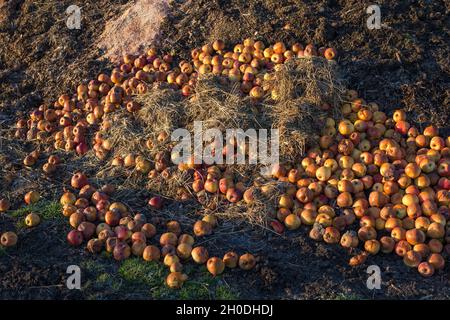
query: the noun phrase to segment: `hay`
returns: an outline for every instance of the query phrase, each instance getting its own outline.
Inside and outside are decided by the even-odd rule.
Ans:
[[[180,188],[184,188],[185,190],[189,190],[188,186],[192,183],[192,178],[188,171],[179,171],[176,166],[168,168],[170,175],[167,179],[159,175],[155,178],[148,180],[146,187],[146,189],[153,193],[162,195],[167,198],[174,199],[174,200],[179,198],[179,192]]]
[[[265,230],[270,230],[270,223],[276,216],[279,198],[287,190],[288,183],[277,181],[258,181],[258,179],[253,187],[254,202],[250,205],[242,203],[234,204],[226,204],[225,206],[219,207],[215,214],[217,216],[227,220],[240,220],[249,223],[250,225],[259,227]]]
[[[274,104],[271,97],[266,100],[269,117],[272,121],[272,127],[280,130],[280,161],[294,162],[304,155],[306,145],[317,141],[317,134],[320,130],[319,119],[323,119],[327,114],[320,108],[325,102],[331,106],[333,114],[337,114],[345,93],[345,89],[334,63],[321,58],[302,58],[290,60],[277,71],[273,75],[270,85],[277,97]]]
[[[179,91],[154,85],[146,94],[135,95],[134,100],[141,105],[141,109],[136,115],[146,134],[159,134],[160,132],[164,132],[170,135],[170,133],[181,125],[181,121],[184,115],[183,97]]]
[[[192,129],[193,121],[203,121],[203,129],[213,128],[217,128],[224,132],[226,129],[235,128],[248,129],[254,122],[254,117],[251,116],[250,109],[248,105],[249,101],[248,97],[243,97],[240,91],[238,84],[234,84],[212,75],[202,75],[198,80],[193,94],[189,100],[186,108],[186,112],[188,117],[188,121],[187,128]]]
[[[181,94],[177,91],[155,85],[147,93],[134,96],[133,99],[141,105],[141,109],[135,113],[130,113],[124,109],[120,110],[109,116],[112,118],[114,124],[105,136],[112,142],[114,156],[123,156],[128,154],[143,155],[152,158],[159,151],[167,150],[170,142],[170,138],[160,142],[157,141],[157,136],[162,132],[166,133],[169,137],[173,130],[181,126],[181,121],[184,116],[184,102]],[[150,150],[146,143],[149,139],[153,142],[153,146]]]
[[[134,115],[123,109],[111,115],[114,125],[107,131],[106,138],[112,143],[114,156],[125,156],[128,154],[144,154],[146,151],[145,142],[150,136],[146,131],[144,127],[140,125],[139,121]]]

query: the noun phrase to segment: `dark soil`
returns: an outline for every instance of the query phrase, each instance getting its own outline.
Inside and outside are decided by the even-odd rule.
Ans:
[[[271,42],[282,40],[288,43],[297,42],[333,46],[338,49],[340,69],[350,88],[356,89],[367,101],[376,101],[386,112],[404,106],[422,127],[429,120],[445,129],[449,122],[450,86],[449,3],[445,1],[380,1],[383,29],[370,31],[366,26],[366,7],[373,3],[358,0],[282,1],[235,1],[199,0],[173,4],[172,14],[162,27],[162,49],[186,55],[188,49],[219,37],[232,43],[251,37]],[[46,183],[38,182],[39,177],[27,171],[13,155],[28,146],[13,144],[6,139],[7,131],[17,115],[24,114],[44,102],[52,101],[63,92],[73,91],[79,82],[95,77],[97,73],[111,67],[110,63],[96,60],[102,54],[95,48],[95,41],[103,29],[105,21],[118,15],[125,0],[63,1],[0,0],[0,107],[1,195],[10,197],[17,209],[25,191],[37,186],[47,199],[55,199],[70,175],[65,173]],[[225,273],[223,279],[243,298],[284,299],[450,299],[450,277],[448,264],[444,271],[428,279],[421,278],[416,270],[407,269],[399,257],[379,255],[369,259],[362,267],[350,268],[347,263],[350,256],[343,248],[313,242],[303,229],[284,238],[274,235],[263,235],[256,231],[234,233],[220,232],[204,245],[219,255],[228,249],[255,252],[261,259],[256,270],[248,273],[236,270]],[[81,265],[90,256],[82,250],[70,248],[64,239],[69,227],[64,220],[48,220],[32,230],[20,230],[18,247],[0,253],[0,299],[130,298],[130,292],[125,291],[112,293],[103,287],[89,286],[83,291],[65,289],[66,267],[71,264]],[[69,30],[65,25],[65,9],[72,4],[78,4],[82,9],[82,30]],[[372,264],[378,265],[383,273],[381,290],[369,290],[366,286],[366,267]],[[16,228],[14,219],[2,216],[0,220],[0,231]],[[119,265],[112,260],[97,258],[98,262],[107,265],[112,274]],[[95,281],[95,274],[88,272],[85,281]],[[144,294],[132,298],[152,298]]]

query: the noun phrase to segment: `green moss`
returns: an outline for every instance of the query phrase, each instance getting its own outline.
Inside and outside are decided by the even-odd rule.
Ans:
[[[167,271],[162,264],[154,262],[148,262],[144,260],[137,258],[132,258],[124,261],[121,265],[118,271],[120,276],[128,283],[137,284],[144,284],[148,286],[159,286],[163,285],[164,279],[166,275]]]
[[[32,212],[39,214],[41,218],[45,220],[56,219],[62,219],[62,207],[59,202],[42,200],[36,203],[26,206],[13,211],[12,210],[11,216],[19,218],[24,218],[28,214]]]
[[[80,266],[83,271],[86,271],[93,274],[96,274],[105,272],[105,266],[96,260],[90,259],[88,259],[81,262]]]
[[[201,266],[189,264],[184,265],[184,273],[188,275],[188,279],[184,284],[182,288],[178,290],[166,287],[165,280],[170,271],[162,263],[148,262],[138,258],[132,258],[122,262],[118,272],[121,279],[123,279],[124,283],[127,288],[131,287],[146,290],[153,299],[180,299],[182,300],[193,299],[197,300],[202,299],[236,299],[236,297],[229,288],[221,284],[221,277],[212,277],[206,270],[206,266]]]
[[[238,293],[233,292],[229,286],[223,285],[219,285],[216,287],[215,294],[215,299],[218,300],[237,300],[239,295],[238,294]]]

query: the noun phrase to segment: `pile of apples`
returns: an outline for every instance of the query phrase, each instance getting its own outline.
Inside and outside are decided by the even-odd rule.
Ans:
[[[273,167],[272,176],[278,180],[291,183],[292,187],[279,198],[279,207],[271,226],[279,233],[285,229],[294,230],[303,225],[311,226],[310,238],[332,244],[339,244],[345,248],[356,248],[361,244],[365,251],[350,260],[350,265],[362,264],[369,255],[394,253],[401,257],[407,266],[417,268],[420,274],[427,277],[444,268],[445,260],[443,256],[450,254],[450,137],[439,137],[437,128],[431,125],[421,131],[409,123],[403,110],[396,110],[391,119],[373,103],[367,104],[351,89],[347,97],[350,102],[343,104],[341,109],[344,119],[338,122],[331,118],[325,120],[318,147],[310,149],[300,163],[290,166],[278,165]],[[360,225],[357,230],[347,230],[355,223]]]
[[[215,217],[211,215],[205,215],[202,220],[196,221],[193,227],[193,236],[187,233],[183,233],[179,222],[174,220],[166,223],[164,232],[158,238],[156,225],[160,224],[160,220],[155,218],[152,223],[148,222],[145,215],[138,213],[133,215],[122,202],[110,202],[110,197],[114,190],[113,185],[105,185],[99,190],[93,187],[83,173],[77,172],[71,177],[71,186],[78,191],[78,196],[68,190],[61,196],[60,202],[63,206],[63,215],[69,218],[69,223],[73,229],[67,234],[67,241],[74,246],[78,246],[87,241],[86,247],[89,252],[96,253],[106,250],[118,261],[134,256],[142,257],[146,261],[161,261],[171,270],[166,280],[167,285],[172,288],[180,288],[187,279],[186,275],[182,273],[183,264],[191,260],[198,264],[206,264],[207,269],[214,277],[224,272],[225,267],[232,268],[238,266],[244,270],[250,270],[255,266],[256,260],[254,256],[248,253],[239,256],[236,252],[227,252],[223,258],[215,257],[210,257],[206,248],[202,246],[194,247],[195,239],[210,235],[217,224]],[[154,208],[161,208],[162,202],[161,197],[157,196],[149,199],[149,204]]]
[[[146,93],[154,83],[166,83],[175,90],[180,90],[185,97],[192,93],[199,75],[210,74],[220,76],[222,80],[241,83],[240,87],[243,94],[248,94],[255,99],[260,99],[272,89],[265,80],[270,79],[270,73],[285,62],[295,57],[322,56],[329,60],[336,58],[336,51],[332,48],[317,48],[311,44],[304,46],[298,43],[294,44],[289,50],[282,41],[266,47],[263,42],[246,39],[243,43],[235,45],[232,51],[225,50],[225,42],[218,40],[191,51],[192,61],[182,60],[175,64],[175,58],[171,54],[159,55],[155,49],[150,49],[144,54],[137,56],[126,54],[110,74],[102,73],[87,83],[80,84],[75,93],[63,94],[51,105],[41,105],[30,113],[28,119],[19,119],[16,124],[15,136],[20,139],[37,140],[52,145],[53,149],[71,152],[75,151],[78,155],[84,155],[92,146],[98,159],[104,160],[113,147],[110,141],[104,138],[106,131],[113,125],[111,121],[105,119],[105,115],[120,109],[125,109],[132,113],[137,111],[141,108],[140,104],[132,99],[133,95]],[[25,166],[33,166],[37,160],[38,154],[29,154],[24,161]],[[49,162],[43,169],[51,174],[55,169],[56,163]],[[115,165],[123,164],[124,159],[115,159]]]

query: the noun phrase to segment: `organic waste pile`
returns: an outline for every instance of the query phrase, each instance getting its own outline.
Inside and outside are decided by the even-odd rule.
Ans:
[[[440,137],[437,127],[430,125],[422,130],[408,123],[404,111],[396,110],[390,119],[375,103],[366,102],[353,90],[346,90],[340,81],[334,60],[337,52],[332,48],[317,48],[311,44],[304,46],[297,43],[288,48],[281,42],[266,47],[263,42],[247,39],[227,52],[225,42],[219,40],[191,51],[192,61],[178,61],[170,54],[159,55],[154,48],[139,56],[125,55],[122,62],[108,75],[103,73],[87,84],[79,84],[76,94],[63,94],[52,104],[42,105],[31,113],[29,119],[18,119],[15,137],[35,142],[38,148],[24,158],[23,165],[33,168],[43,154],[49,155],[42,169],[50,178],[55,173],[61,160],[57,152],[74,152],[92,166],[100,168],[91,176],[80,171],[71,177],[71,190],[65,190],[60,200],[63,211],[73,229],[66,237],[71,245],[78,246],[87,240],[86,249],[94,254],[106,250],[118,261],[133,255],[142,256],[145,261],[161,261],[171,269],[166,281],[168,287],[179,288],[187,278],[182,267],[192,259],[195,263],[205,264],[212,275],[220,274],[227,268],[253,269],[258,259],[249,253],[228,252],[223,258],[211,257],[204,246],[195,246],[195,241],[213,233],[220,219],[239,219],[280,234],[308,226],[311,239],[331,244],[339,244],[353,255],[348,264],[354,266],[364,263],[370,255],[394,253],[402,258],[405,264],[427,277],[445,268],[445,259],[450,253],[450,137]],[[260,175],[258,165],[216,165],[196,164],[192,156],[188,162],[175,165],[171,150],[175,144],[169,138],[172,130],[182,127],[191,131],[194,120],[203,121],[206,128],[276,128],[280,130],[280,163],[272,167],[269,175]],[[144,186],[154,194],[147,203],[153,215],[151,219],[120,202],[112,200],[116,189],[115,183],[106,183],[101,187],[93,181],[112,181],[125,175],[122,187],[135,190]],[[192,234],[183,233],[179,222],[175,220],[162,224],[156,214],[174,201],[182,203],[195,203],[204,217],[195,220]],[[235,150],[212,148],[225,156],[241,147],[249,156],[249,148],[232,141]],[[17,237],[8,231],[0,239],[5,246],[15,245]],[[31,227],[39,223],[39,214],[30,213],[25,224]],[[25,197],[27,204],[39,201],[39,194],[32,192]],[[9,210],[9,201],[3,198],[0,208],[2,212]]]

